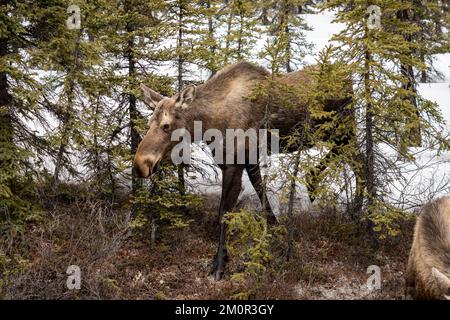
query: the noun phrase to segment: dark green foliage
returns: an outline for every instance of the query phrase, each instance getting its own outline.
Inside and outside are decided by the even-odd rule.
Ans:
[[[240,261],[242,265],[237,272],[232,275],[232,280],[239,282],[247,282],[247,286],[248,290],[235,293],[231,298],[240,300],[252,298],[257,292],[268,275],[275,275],[282,270],[284,259],[283,250],[285,249],[286,229],[284,225],[269,228],[265,217],[255,212],[247,210],[240,210],[240,211],[225,214],[224,220],[227,225],[228,247],[229,253],[233,259]]]
[[[153,176],[150,183],[143,188],[140,189],[133,201],[138,207],[138,214],[141,214],[150,221],[156,221],[168,224],[173,227],[185,227],[192,221],[185,216],[183,208],[188,207],[194,209],[198,208],[202,203],[202,198],[198,195],[180,192],[180,185],[178,182],[178,178],[175,174],[173,166],[170,167],[164,166],[159,168],[157,172]]]

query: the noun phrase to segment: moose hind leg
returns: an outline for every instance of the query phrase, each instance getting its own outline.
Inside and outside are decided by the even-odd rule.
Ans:
[[[218,250],[213,262],[212,274],[213,274],[216,281],[220,280],[223,276],[227,259],[226,240],[226,225],[223,220],[223,215],[233,209],[236,203],[241,190],[243,166],[237,165],[230,165],[222,167],[222,193],[219,210],[219,214],[220,232]]]
[[[277,220],[273,212],[269,201],[268,200],[263,184],[259,164],[246,164],[246,170],[248,174],[250,180],[259,198],[262,205],[266,212],[267,216],[266,216],[268,224],[273,225],[277,223]]]
[[[327,168],[335,156],[341,154],[342,147],[348,143],[347,139],[342,139],[335,142],[337,143],[320,161],[318,165],[308,171],[305,176],[306,183],[309,196],[311,203],[315,200],[315,192],[319,183],[321,179],[321,175]]]
[[[327,167],[328,162],[331,156],[331,150],[320,162],[318,165],[308,171],[305,176],[306,184],[311,204],[315,199],[315,193],[317,186],[320,181],[320,176],[321,174]]]

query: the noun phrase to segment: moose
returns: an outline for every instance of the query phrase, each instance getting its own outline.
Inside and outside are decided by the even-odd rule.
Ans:
[[[450,300],[450,197],[446,196],[428,203],[419,210],[419,216],[416,222],[413,242],[409,257],[406,275],[406,297],[417,299],[445,299]]]
[[[309,102],[290,92],[299,88],[308,88],[314,83],[307,68],[275,77],[266,69],[248,62],[242,61],[226,67],[218,72],[203,84],[197,86],[189,85],[180,92],[171,97],[165,97],[142,84],[143,100],[153,111],[148,123],[148,131],[138,146],[134,160],[134,166],[137,174],[143,178],[149,178],[161,160],[167,159],[177,142],[171,141],[171,133],[177,129],[184,128],[192,134],[194,127],[194,121],[202,121],[202,130],[214,128],[223,132],[230,128],[247,130],[251,128],[258,129],[264,127],[277,128],[279,132],[280,145],[284,152],[291,152],[308,149],[314,146],[314,139],[308,139],[308,132],[314,131],[329,119],[324,118],[318,119],[311,117]],[[259,164],[246,161],[242,164],[218,164],[222,174],[222,189],[219,210],[220,231],[218,249],[213,262],[212,273],[216,281],[223,277],[227,258],[226,241],[226,225],[222,219],[224,214],[233,210],[241,190],[242,176],[245,170],[265,210],[268,224],[274,224],[278,221],[273,213],[263,185]],[[333,154],[337,154],[354,139],[355,118],[352,108],[352,84],[350,80],[342,84],[341,94],[335,99],[325,99],[323,105],[324,110],[338,115],[339,123],[345,123],[350,129],[336,135],[336,124],[330,127],[328,134],[322,135],[324,139],[332,139],[333,144],[328,153],[312,171],[308,172],[308,191],[312,202],[319,174],[328,167]],[[288,144],[282,139],[294,133],[304,138],[293,144]],[[281,90],[278,86],[284,86],[292,90]]]

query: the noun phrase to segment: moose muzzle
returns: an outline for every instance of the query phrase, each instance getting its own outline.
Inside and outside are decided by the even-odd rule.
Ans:
[[[142,156],[136,155],[134,161],[134,167],[138,175],[143,178],[148,178],[153,172],[156,167],[159,160],[154,157],[150,156]]]

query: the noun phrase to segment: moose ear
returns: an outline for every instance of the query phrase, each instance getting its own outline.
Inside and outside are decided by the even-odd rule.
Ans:
[[[143,100],[151,109],[155,109],[158,102],[164,98],[164,96],[149,88],[143,84],[141,84],[140,87],[143,93]]]
[[[176,101],[177,106],[182,107],[180,108],[184,109],[188,107],[190,103],[192,103],[195,98],[196,94],[196,86],[194,85],[189,85],[179,93],[177,98]]]
[[[432,274],[437,283],[439,288],[443,294],[446,299],[450,299],[450,279],[445,275],[435,268],[433,266],[432,270]]]

